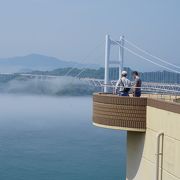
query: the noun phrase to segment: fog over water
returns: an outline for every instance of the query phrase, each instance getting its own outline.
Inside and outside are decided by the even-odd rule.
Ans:
[[[5,93],[25,94],[31,94],[54,95],[88,95],[92,94],[93,90],[94,92],[96,88],[90,85],[85,81],[81,80],[77,78],[69,77],[64,77],[60,76],[62,77],[42,78],[33,78],[31,79],[26,77],[18,79],[14,79],[9,81],[0,83],[0,92]]]
[[[93,180],[91,179],[115,180],[124,179],[125,175],[125,140],[126,134],[123,132],[110,130],[94,127],[92,124],[92,96],[80,97],[62,97],[43,96],[33,95],[35,96],[17,94],[15,95],[4,95],[0,95],[0,139],[0,179],[11,180]]]

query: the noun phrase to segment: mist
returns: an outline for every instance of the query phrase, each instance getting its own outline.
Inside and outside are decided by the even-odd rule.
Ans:
[[[57,78],[51,78],[43,79],[35,78],[31,79],[27,78],[23,79],[14,79],[7,82],[1,82],[0,87],[0,93],[4,93],[23,94],[29,94],[48,95],[56,96],[69,95],[77,96],[86,95],[90,95],[96,90],[95,87],[94,87],[90,85],[86,82],[72,77],[59,77]]]

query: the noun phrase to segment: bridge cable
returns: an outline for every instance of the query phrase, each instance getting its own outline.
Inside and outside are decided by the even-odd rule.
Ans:
[[[82,60],[81,62],[80,60],[80,63],[85,62],[90,55],[96,50],[98,49],[96,48],[100,48],[98,47],[102,46],[103,41],[101,41],[98,45],[93,48],[88,54],[88,55],[85,56]],[[76,65],[75,65],[69,69],[65,74],[64,76],[68,76],[73,70],[74,69],[76,68]],[[84,68],[83,67],[83,69],[84,69]]]
[[[80,72],[74,77],[77,78],[81,75],[81,74],[87,70],[89,69],[87,68],[82,68]]]
[[[159,60],[159,61],[167,64],[176,68],[180,69],[180,66],[178,66],[167,61],[161,58],[156,56],[145,50],[139,47],[133,43],[126,39],[124,39],[125,41],[126,42],[140,51],[150,56],[155,59]]]
[[[141,55],[140,55],[137,53],[133,51],[126,47],[122,46],[119,42],[115,41],[113,42],[117,43],[120,47],[122,47],[129,52],[134,55],[151,63],[155,65],[163,68],[168,70],[179,74],[180,72],[180,71],[175,70],[165,66],[157,63],[153,61],[152,60],[145,57]]]

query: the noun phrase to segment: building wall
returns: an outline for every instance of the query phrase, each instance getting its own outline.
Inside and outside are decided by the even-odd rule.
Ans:
[[[155,180],[156,162],[157,134],[163,131],[164,135],[163,152],[162,177],[163,180],[180,180],[180,113],[176,113],[165,110],[160,109],[153,107],[147,106],[147,128],[146,133],[127,132],[127,137],[127,180]],[[161,170],[159,170],[159,171],[161,175]],[[159,180],[161,179],[159,176]]]

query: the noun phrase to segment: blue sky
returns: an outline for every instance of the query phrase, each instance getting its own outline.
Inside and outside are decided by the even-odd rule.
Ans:
[[[120,34],[124,34],[127,39],[133,42],[156,55],[166,59],[171,62],[180,65],[180,10],[180,1],[178,0],[130,0],[0,0],[0,57],[8,57],[33,53],[38,53],[55,57],[66,60],[82,61],[85,56],[95,47],[99,44],[101,44],[94,53],[87,58],[87,63],[99,63],[103,64],[104,58],[104,42],[105,34],[109,34],[115,39],[119,39]],[[135,68],[139,68],[139,66],[144,69],[150,70],[155,67],[142,61],[126,52],[125,53],[126,65]]]

